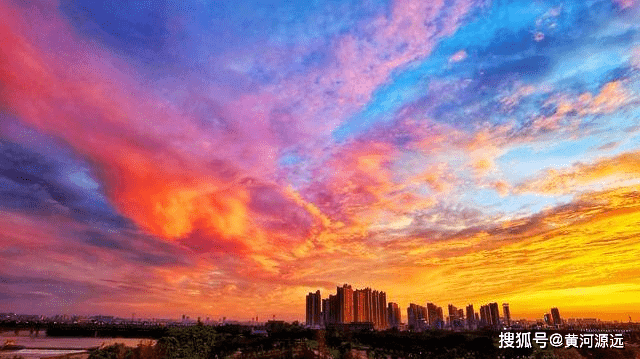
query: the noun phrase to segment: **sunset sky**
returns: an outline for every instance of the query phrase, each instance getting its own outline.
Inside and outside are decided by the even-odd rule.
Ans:
[[[324,299],[343,283],[387,291],[387,300],[399,303],[405,323],[408,303],[465,306],[509,302],[513,318],[538,318],[557,305],[562,316],[640,321],[640,0],[523,1],[487,0],[356,0],[298,1],[252,0],[188,1],[0,0],[0,312],[47,314],[66,313],[175,318],[183,314],[215,318],[304,320],[305,294],[320,289]]]

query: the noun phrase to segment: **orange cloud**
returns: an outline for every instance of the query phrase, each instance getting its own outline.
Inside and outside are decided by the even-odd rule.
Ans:
[[[550,169],[535,179],[527,181],[516,187],[516,192],[534,192],[548,194],[564,194],[587,190],[592,187],[601,188],[611,188],[617,186],[624,186],[629,184],[629,182],[637,182],[637,178],[640,171],[640,152],[629,152],[611,158],[603,159],[591,164],[584,164],[580,163],[566,169],[560,170]]]
[[[492,183],[492,187],[502,196],[506,196],[509,192],[511,186],[506,182],[501,180]]]
[[[493,229],[470,231],[438,239],[420,238],[402,240],[402,245],[387,247],[383,261],[391,261],[389,279],[380,279],[380,286],[384,286],[403,307],[410,302],[432,301],[441,304],[478,304],[490,301],[502,301],[511,303],[513,317],[539,318],[544,311],[553,306],[559,306],[563,312],[576,314],[590,312],[603,319],[615,318],[621,307],[631,313],[640,310],[638,275],[636,267],[640,246],[634,239],[640,232],[633,224],[640,220],[640,204],[636,186],[587,195],[572,205],[551,210],[533,217],[505,223]],[[585,305],[584,293],[595,293],[589,298],[590,304]],[[608,295],[616,295],[615,302],[608,301]]]
[[[76,71],[65,63],[57,61],[38,48],[37,40],[30,42],[26,38],[38,39],[29,28],[15,25],[16,17],[8,15],[21,12],[2,4],[0,8],[1,18],[8,20],[1,25],[4,58],[0,78],[3,83],[2,98],[7,108],[29,125],[64,140],[93,163],[111,201],[122,213],[150,232],[170,240],[187,237],[201,226],[210,232],[210,241],[221,240],[232,241],[253,236],[257,229],[251,229],[248,205],[250,197],[245,185],[238,183],[229,159],[223,158],[216,162],[193,154],[185,149],[189,144],[203,142],[203,134],[186,118],[164,105],[162,100],[136,90],[134,81],[111,68],[102,68],[102,62],[94,61],[98,56],[110,57],[108,53],[94,54],[82,46],[69,47],[68,54],[87,61],[81,71]],[[63,36],[76,40],[67,24],[54,16],[45,20]],[[216,145],[233,147],[233,136],[219,136]],[[246,161],[248,175],[255,171],[252,161]],[[267,157],[271,149],[257,146],[255,151],[265,151]],[[256,238],[250,244],[244,243],[239,246],[259,246]],[[266,167],[265,156],[257,156]],[[223,152],[235,157],[237,151]],[[132,94],[141,96],[134,100]],[[243,152],[240,156],[251,155]]]
[[[555,131],[561,129],[568,130],[576,127],[580,122],[580,118],[588,115],[605,114],[609,114],[635,103],[638,101],[637,95],[623,85],[623,81],[612,81],[603,86],[598,94],[594,95],[588,92],[582,94],[576,97],[561,95],[554,96],[546,102],[545,106],[556,106],[554,114],[547,116],[540,116],[535,119],[531,126],[529,136],[546,131]],[[578,118],[567,122],[568,115],[577,114]]]

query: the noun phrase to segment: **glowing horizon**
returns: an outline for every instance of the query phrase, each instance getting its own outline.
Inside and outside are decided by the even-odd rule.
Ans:
[[[95,3],[87,0],[45,0],[26,3],[13,0],[0,0],[0,312],[67,313],[155,317],[272,318],[304,320],[305,294],[320,289],[324,298],[342,283],[386,291],[388,302],[398,302],[405,322],[408,303],[464,306],[508,302],[513,318],[539,318],[552,307],[559,307],[562,317],[595,317],[605,320],[640,319],[640,47],[639,2],[634,0],[540,1],[439,0],[435,1],[386,0],[305,2],[252,1]]]

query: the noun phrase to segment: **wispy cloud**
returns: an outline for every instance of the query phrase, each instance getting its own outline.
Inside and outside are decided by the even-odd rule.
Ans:
[[[304,294],[312,289],[332,290],[341,281],[388,291],[388,300],[456,302],[508,300],[519,315],[537,315],[541,308],[564,301],[568,312],[586,310],[577,297],[587,292],[604,315],[614,316],[618,305],[637,309],[636,246],[638,150],[638,31],[635,1],[554,2],[418,1],[354,1],[338,5],[295,3],[266,5],[250,1],[211,4],[186,2],[182,9],[161,1],[154,9],[128,8],[76,0],[68,2],[0,3],[0,241],[1,310],[73,311],[178,315],[187,308],[201,315],[301,319]],[[595,293],[599,290],[617,294],[615,305]]]

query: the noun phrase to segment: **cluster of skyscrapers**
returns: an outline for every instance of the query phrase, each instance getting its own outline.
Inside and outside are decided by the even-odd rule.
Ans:
[[[511,322],[510,312],[508,303],[503,303],[503,318],[500,317],[499,308],[497,303],[492,303],[481,306],[479,313],[475,311],[473,305],[469,304],[465,309],[459,308],[451,304],[448,305],[447,312],[447,316],[445,317],[443,308],[433,303],[427,303],[426,307],[413,303],[411,303],[407,309],[407,325],[408,329],[418,331],[429,329],[475,329],[485,327],[498,328],[502,326],[510,326]]]
[[[306,298],[306,324],[315,327],[345,324],[369,323],[375,329],[382,330],[390,328],[399,328],[403,326],[401,320],[401,311],[397,303],[386,303],[386,293],[368,288],[354,290],[350,285],[345,284],[341,287],[337,287],[336,294],[331,294],[327,299],[322,299],[319,290],[314,293],[309,293]],[[473,305],[469,304],[464,310],[449,303],[446,318],[443,308],[428,302],[426,306],[411,303],[407,309],[407,318],[406,329],[420,331],[428,329],[474,329],[486,327],[497,329],[504,326],[511,327],[511,315],[508,303],[502,303],[503,316],[501,318],[498,303],[494,302],[481,306],[479,312],[475,311]],[[557,308],[553,308],[550,312],[558,317]]]
[[[400,325],[400,309],[397,303],[387,303],[386,293],[368,288],[354,290],[351,285],[345,284],[341,287],[337,287],[336,294],[331,294],[327,299],[322,299],[319,290],[314,293],[309,293],[306,298],[306,324],[310,326],[325,326],[337,324],[370,323],[374,329],[382,330]]]
[[[553,309],[552,307],[550,313],[545,313],[543,318],[546,325],[562,326],[563,322],[560,316],[558,308],[554,307]]]

